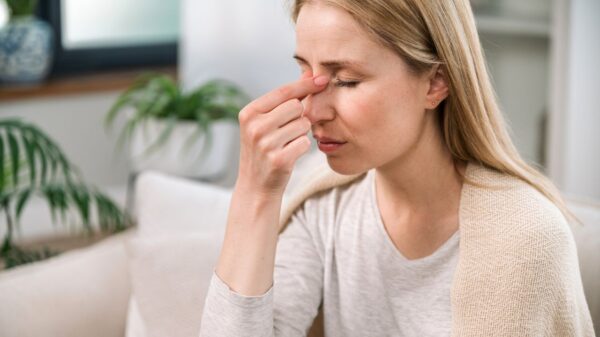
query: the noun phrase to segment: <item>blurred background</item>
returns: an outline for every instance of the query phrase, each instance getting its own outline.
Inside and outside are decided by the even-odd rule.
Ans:
[[[191,92],[211,79],[220,78],[235,84],[250,99],[298,77],[299,71],[292,57],[295,44],[293,27],[283,0],[52,0],[30,1],[0,0],[0,120],[17,117],[37,126],[56,142],[74,166],[78,167],[87,182],[103,190],[124,206],[136,173],[144,169],[156,169],[228,187],[233,186],[237,172],[239,143],[235,120],[213,117],[207,124],[214,132],[213,149],[200,165],[192,163],[184,171],[178,163],[166,165],[164,157],[177,150],[178,143],[164,145],[163,157],[146,162],[132,155],[138,141],[132,135],[120,151],[117,142],[120,130],[127,127],[145,101],[123,108],[129,112],[115,116],[109,129],[105,127],[108,112],[141,75],[150,72],[165,75],[179,85],[180,95]],[[597,92],[600,72],[597,62],[600,58],[600,2],[596,0],[472,0],[478,27],[496,90],[515,142],[524,157],[542,170],[567,194],[592,201],[600,199],[600,96]],[[34,238],[60,229],[51,226],[41,203],[33,203],[24,211],[20,235]],[[150,95],[165,83],[157,80],[154,89],[146,87],[140,95]],[[164,120],[170,111],[156,111]],[[170,139],[185,131],[174,131]],[[15,8],[24,13],[14,15]]]

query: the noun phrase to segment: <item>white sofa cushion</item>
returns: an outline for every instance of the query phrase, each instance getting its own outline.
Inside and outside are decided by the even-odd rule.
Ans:
[[[128,331],[131,335],[144,336],[198,336],[200,327],[200,319],[211,276],[221,248],[222,236],[219,232],[207,233],[180,234],[158,238],[134,238],[129,241],[128,249],[129,253],[133,300],[138,312],[133,311],[133,315],[138,315],[137,332],[131,327]]]
[[[226,226],[227,215],[232,190],[210,184],[194,181],[157,172],[148,171],[141,174],[136,182],[135,202],[138,230],[137,235],[128,243],[128,250],[132,291],[129,302],[126,333],[126,337],[142,337],[171,335],[182,336],[197,336],[199,332],[200,317],[208,284],[218,257]]]
[[[145,171],[137,179],[135,191],[135,211],[137,219],[138,233],[139,237],[156,237],[166,235],[172,235],[176,233],[185,234],[221,230],[226,223],[227,211],[231,196],[231,190],[221,187],[152,171]]]
[[[36,337],[40,336],[53,337],[122,337],[125,329],[127,306],[130,288],[125,240],[133,234],[133,228],[123,233],[117,234],[89,247],[68,251],[56,257],[0,273],[0,336]]]
[[[571,197],[567,199],[567,204],[570,209],[584,224],[584,227],[577,224],[572,225],[575,240],[577,245],[578,255],[582,281],[586,298],[595,327],[597,333],[600,333],[600,202]]]

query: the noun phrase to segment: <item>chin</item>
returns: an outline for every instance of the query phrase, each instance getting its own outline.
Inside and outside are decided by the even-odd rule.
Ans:
[[[350,163],[341,159],[341,157],[333,157],[327,156],[327,161],[330,168],[335,172],[342,175],[352,175],[361,174],[368,171],[370,169],[364,166],[357,163]]]

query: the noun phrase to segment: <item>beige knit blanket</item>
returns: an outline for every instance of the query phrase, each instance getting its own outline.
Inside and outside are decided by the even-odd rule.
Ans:
[[[583,292],[576,247],[570,226],[557,207],[535,189],[519,179],[495,171],[470,161],[464,174],[473,181],[489,187],[484,188],[464,183],[462,188],[459,212],[460,243],[459,260],[451,288],[452,336],[522,336],[575,336],[590,337],[595,336],[590,314]],[[317,193],[352,182],[363,174],[347,176],[337,174],[326,165],[317,168],[283,204],[280,224],[282,232],[292,213],[304,200]],[[310,336],[322,335],[314,325]]]

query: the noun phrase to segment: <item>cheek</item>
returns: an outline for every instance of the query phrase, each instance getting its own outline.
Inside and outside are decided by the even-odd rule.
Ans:
[[[418,131],[419,119],[421,115],[416,107],[416,99],[414,94],[400,89],[391,91],[381,87],[345,90],[337,94],[337,106],[339,117],[343,120],[343,124],[348,130],[357,143],[367,146],[374,144],[394,144],[394,148],[402,147],[413,139]]]
[[[367,88],[347,90],[343,93],[339,94],[338,104],[339,110],[347,125],[352,128],[357,135],[370,135],[369,138],[386,129],[395,127],[398,123],[400,111],[398,104],[398,100],[386,93],[382,92],[379,88],[374,87],[372,88]]]
[[[358,128],[364,132],[367,127],[371,128],[373,125],[377,125],[380,121],[384,101],[382,96],[373,90],[361,89],[355,88],[357,89],[341,89],[337,96],[338,106],[339,111],[346,123],[352,125],[353,128]]]

